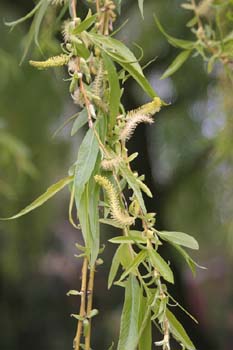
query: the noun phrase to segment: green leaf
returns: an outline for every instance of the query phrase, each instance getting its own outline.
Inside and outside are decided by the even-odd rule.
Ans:
[[[77,296],[82,294],[83,293],[76,291],[78,290],[70,290],[69,293],[68,291],[66,295],[69,296]]]
[[[132,257],[129,251],[129,247],[124,244],[121,244],[116,251],[114,256],[112,262],[109,274],[108,281],[108,288],[109,290],[114,280],[120,264],[125,268],[131,263],[132,259]]]
[[[115,237],[109,240],[110,243],[117,244],[121,244],[130,243],[130,244],[134,243],[133,239],[127,236],[117,236],[119,237]]]
[[[80,113],[75,113],[75,114],[65,120],[55,131],[52,136],[54,138],[60,133],[63,128],[69,124],[72,120],[76,119],[79,114]]]
[[[135,69],[141,74],[143,74],[141,67],[132,51],[125,45],[120,41],[114,38],[105,36],[103,35],[92,33],[88,33],[88,35],[93,42],[98,46],[104,50],[108,55],[115,57],[117,56],[119,61],[122,60],[120,61],[128,62],[134,65]]]
[[[80,321],[83,321],[84,319],[84,317],[77,314],[71,314],[71,318],[72,317]]]
[[[125,300],[121,320],[120,333],[118,345],[117,350],[135,350],[137,346],[138,327],[138,323],[140,308],[140,304],[141,290],[138,284],[136,277],[130,276],[126,284],[125,291]]]
[[[116,6],[117,10],[120,15],[121,12],[121,6],[122,0],[114,0],[114,2]]]
[[[134,273],[135,269],[144,261],[147,255],[147,251],[145,250],[141,251],[140,252],[140,253],[136,255],[136,256],[132,261],[127,267],[127,268],[121,276],[119,280],[120,281],[124,280],[130,273]]]
[[[35,20],[33,20],[33,21],[28,32],[25,37],[23,41],[23,45],[24,47],[22,57],[20,61],[20,65],[22,64],[28,53],[32,44],[34,36],[35,28]]]
[[[119,224],[119,223],[112,219],[103,219],[103,218],[99,220],[99,222],[105,224],[118,228],[122,229],[122,225]]]
[[[119,246],[114,255],[111,266],[108,278],[108,289],[110,289],[117,273],[118,269],[120,265],[120,254],[122,247],[123,246]]]
[[[185,50],[187,51],[182,51],[174,60],[164,73],[160,79],[164,79],[170,76],[176,72],[183,64],[188,58],[190,56],[191,52],[191,50]]]
[[[198,242],[197,242],[195,238],[187,234],[182,232],[162,231],[157,231],[157,234],[163,239],[170,242],[186,247],[191,249],[198,250],[199,248]]]
[[[188,27],[192,27],[198,23],[198,17],[194,16],[192,19],[187,22],[186,26]]]
[[[131,171],[125,166],[121,166],[120,169],[121,172],[124,179],[125,178],[127,181],[129,186],[133,191],[137,199],[144,214],[146,214],[146,208],[144,202],[139,184],[138,185],[137,180]]]
[[[75,121],[74,122],[73,127],[72,125],[71,136],[73,136],[77,133],[80,128],[82,128],[87,122],[88,120],[87,111],[85,107],[79,114]]]
[[[90,55],[90,51],[84,46],[84,44],[75,43],[75,49],[77,56],[83,57],[86,61],[88,59]]]
[[[116,244],[126,243],[130,243],[132,244],[136,242],[141,243],[146,243],[147,241],[148,240],[144,237],[134,236],[128,235],[130,236],[123,236],[115,237],[109,240],[109,242]]]
[[[96,124],[88,130],[85,136],[79,149],[77,162],[76,165],[74,182],[75,186],[75,198],[77,207],[79,210],[79,203],[85,187],[85,185],[89,180],[92,173],[94,169],[99,151],[98,141],[97,140],[93,129],[95,126],[98,132],[98,124]]]
[[[141,181],[142,180],[137,179],[137,181],[139,185],[139,186],[144,193],[150,198],[154,198],[153,197],[152,193],[146,184]]]
[[[151,249],[147,252],[149,252],[149,257],[154,268],[156,268],[164,279],[171,283],[174,283],[174,278],[173,273],[171,269],[164,259],[155,251],[155,250]]]
[[[114,342],[112,342],[111,346],[106,350],[114,350]]]
[[[99,253],[100,239],[99,215],[99,210],[98,206],[100,194],[100,187],[96,182],[93,177],[89,180],[88,186],[89,196],[88,213],[90,224],[91,239],[90,246],[90,252],[91,258],[90,263],[91,267],[93,267],[97,258]],[[95,172],[96,174],[98,171],[100,162],[98,163],[96,167]]]
[[[148,95],[152,98],[158,96],[144,75],[142,69],[137,60],[134,54],[121,42],[111,37],[108,37],[101,35],[93,33],[88,33],[91,40],[101,49],[102,49],[126,70],[138,83]]]
[[[97,14],[95,14],[93,15],[88,17],[84,20],[73,30],[73,34],[75,35],[79,34],[84,31],[88,29],[89,27],[95,23],[97,16]]]
[[[148,304],[148,299],[144,297],[141,295],[140,311],[139,322],[139,340],[138,344],[139,350],[151,350],[152,340],[152,335],[151,314],[151,310],[149,305]]]
[[[78,215],[79,220],[82,232],[82,234],[85,244],[86,252],[85,250],[85,255],[87,255],[89,260],[90,260],[91,249],[92,243],[92,238],[90,225],[89,216],[89,194],[88,187],[87,183],[84,187],[84,190],[79,201],[79,206],[77,207]]]
[[[174,243],[171,244],[179,251],[179,252],[184,258],[191,270],[194,276],[196,275],[196,267],[198,267],[202,269],[206,269],[205,267],[201,266],[195,262],[185,250],[178,245]]]
[[[175,38],[166,33],[164,29],[156,16],[157,15],[154,15],[154,19],[157,26],[160,31],[167,39],[169,43],[175,47],[181,48],[187,50],[192,50],[195,46],[196,43],[192,41],[184,40]]]
[[[138,0],[138,4],[141,15],[143,19],[144,19],[143,9],[144,1],[145,0]]]
[[[46,13],[48,7],[50,3],[48,0],[43,0],[42,4],[38,12],[35,17],[35,30],[34,37],[35,43],[39,48],[39,40],[38,40],[41,24]]]
[[[40,196],[34,201],[29,205],[15,215],[8,218],[1,218],[1,220],[12,220],[20,217],[27,214],[28,213],[41,206],[42,205],[51,198],[57,193],[62,190],[62,189],[73,181],[73,176],[69,176],[59,181],[48,188],[45,193]]]
[[[142,74],[138,72],[138,71],[132,63],[124,62],[120,60],[115,56],[115,61],[121,65],[134,79],[149,96],[153,99],[153,98],[158,96],[158,95],[145,77],[143,73]]]
[[[179,321],[177,319],[172,312],[167,309],[166,310],[166,315],[170,326],[171,332],[176,339],[184,345],[185,349],[190,350],[194,350],[196,349],[194,345],[183,327]]]
[[[36,6],[28,13],[24,16],[20,18],[17,20],[9,22],[4,22],[5,25],[13,27],[27,20],[28,19],[29,19],[35,14],[42,4],[44,0],[40,0]]]
[[[92,309],[90,313],[90,315],[89,313],[87,317],[90,318],[88,319],[95,317],[97,314],[98,316],[99,311],[96,309]]]
[[[112,129],[116,123],[116,118],[119,113],[120,100],[121,96],[121,91],[118,77],[117,72],[115,66],[112,61],[107,55],[103,53],[102,55],[104,62],[104,64],[108,74],[108,78],[110,91],[109,98],[109,109],[110,115],[109,128]]]

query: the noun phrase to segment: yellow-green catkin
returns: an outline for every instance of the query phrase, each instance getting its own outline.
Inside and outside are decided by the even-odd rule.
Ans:
[[[35,61],[31,60],[29,61],[30,65],[31,65],[39,69],[44,69],[52,67],[64,66],[65,65],[69,63],[70,58],[68,55],[62,54],[60,55],[51,57],[45,61]]]
[[[121,209],[119,200],[118,195],[113,185],[106,177],[98,175],[95,176],[95,181],[104,188],[107,194],[111,211],[112,218],[119,224],[123,227],[126,226],[130,226],[135,223],[133,222],[135,221],[134,217],[130,216]]]

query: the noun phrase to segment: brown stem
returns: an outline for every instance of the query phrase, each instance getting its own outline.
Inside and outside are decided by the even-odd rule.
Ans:
[[[73,19],[77,17],[76,4],[76,0],[71,0],[71,5],[72,15]]]
[[[87,257],[85,257],[83,263],[82,270],[82,274],[81,293],[81,300],[79,316],[84,317],[86,313],[85,308],[86,310],[86,297],[87,279],[88,261]],[[78,322],[76,334],[74,341],[73,347],[75,350],[79,350],[80,348],[80,344],[82,332],[83,323],[80,319]]]
[[[96,0],[96,12],[99,13],[100,9],[100,7],[99,0]]]
[[[93,267],[90,271],[87,293],[87,315],[88,317],[92,309],[93,299],[94,278],[95,274],[95,267]],[[87,334],[85,340],[85,350],[90,350],[91,334],[91,319],[89,319],[89,326]]]

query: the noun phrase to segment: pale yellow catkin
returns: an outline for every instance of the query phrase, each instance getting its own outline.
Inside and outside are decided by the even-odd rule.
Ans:
[[[113,169],[118,167],[122,161],[122,158],[118,156],[116,157],[115,157],[111,159],[103,159],[101,163],[101,165],[104,170],[113,170]]]
[[[111,214],[114,221],[115,221],[122,226],[130,226],[135,223],[133,222],[135,221],[134,217],[129,216],[127,213],[124,213],[120,206],[118,195],[113,185],[106,177],[98,175],[95,176],[95,181],[104,188],[107,194],[111,211]]]
[[[147,123],[152,124],[153,122],[152,115],[160,111],[162,103],[161,99],[157,97],[155,98],[154,98],[152,102],[143,105],[137,109],[132,111],[128,112],[126,116],[126,123],[120,134],[120,139],[124,142],[130,139],[134,132],[137,126],[141,123]]]

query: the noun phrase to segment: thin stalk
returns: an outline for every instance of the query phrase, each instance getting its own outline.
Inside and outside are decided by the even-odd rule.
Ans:
[[[76,0],[71,0],[71,5],[72,15],[73,19],[77,17],[76,4]]]
[[[93,299],[94,278],[95,276],[95,267],[93,267],[90,271],[88,286],[87,293],[87,315],[88,317],[92,309]],[[85,350],[89,350],[90,349],[91,335],[91,319],[89,319],[89,326],[87,334],[85,340]]]
[[[82,273],[81,294],[81,300],[79,316],[84,317],[86,314],[86,299],[87,279],[88,261],[87,257],[85,257],[83,263],[82,269]],[[75,350],[79,350],[80,348],[81,337],[82,333],[83,323],[80,319],[78,322],[76,334],[74,341],[73,347]]]
[[[99,13],[100,9],[100,7],[99,0],[96,0],[96,12]]]

